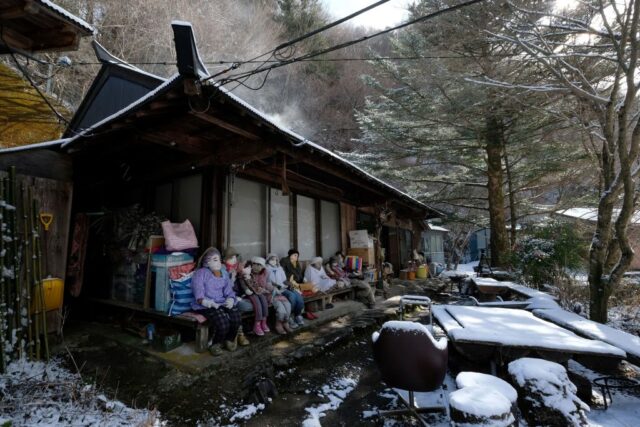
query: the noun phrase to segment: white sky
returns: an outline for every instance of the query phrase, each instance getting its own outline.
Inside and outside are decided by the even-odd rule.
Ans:
[[[349,21],[353,24],[372,28],[381,29],[399,24],[407,18],[406,5],[412,2],[409,0],[390,0],[390,1],[367,12]],[[322,0],[329,12],[334,18],[339,19],[368,6],[376,2],[378,0]]]

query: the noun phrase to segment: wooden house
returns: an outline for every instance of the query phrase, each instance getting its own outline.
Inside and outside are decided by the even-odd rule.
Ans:
[[[234,246],[244,258],[274,252],[283,257],[292,246],[298,249],[303,261],[319,254],[325,258],[348,247],[348,231],[356,229],[381,227],[381,241],[389,261],[399,267],[419,245],[426,218],[439,216],[438,212],[341,158],[332,152],[277,124],[227,89],[216,84],[200,60],[191,25],[174,21],[173,26],[179,72],[167,79],[151,75],[114,57],[99,45],[95,45],[97,57],[103,65],[63,139],[12,151],[0,151],[0,167],[16,164],[19,173],[40,177],[70,185],[73,194],[72,213],[88,213],[91,220],[83,292],[99,298],[113,298],[114,265],[105,239],[114,225],[112,214],[136,205],[146,213],[154,212],[175,222],[190,220],[196,230],[200,248]],[[49,255],[65,258],[66,251]]]

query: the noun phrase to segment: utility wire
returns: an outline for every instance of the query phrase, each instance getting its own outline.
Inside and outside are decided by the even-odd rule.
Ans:
[[[230,76],[230,78],[222,79],[218,82],[219,85],[245,78],[297,62],[313,58],[317,56],[348,47],[411,25],[431,19],[439,16],[448,13],[479,3],[486,0],[471,0],[422,16],[390,28],[365,36],[323,49],[318,50],[296,57],[265,67],[258,67],[253,70]]]
[[[395,56],[365,57],[324,58],[313,58],[300,60],[299,62],[339,62],[362,61],[406,60],[437,59],[464,59],[487,58],[497,58],[516,57],[521,55],[515,54],[489,54],[485,55],[437,55]],[[281,60],[272,59],[264,61],[256,60],[242,61],[218,60],[202,61],[206,65],[217,65],[259,63],[281,63]],[[104,63],[96,61],[90,62],[84,61],[74,62],[70,65],[63,65],[56,63],[39,60],[40,64],[51,65],[64,68],[70,68],[77,66],[102,65]],[[126,62],[130,65],[162,65],[166,66],[177,65],[177,61],[159,61],[157,62]],[[24,56],[21,52],[16,53]]]
[[[56,109],[49,100],[41,91],[28,73],[24,68],[19,62],[11,47],[4,38],[4,26],[0,21],[0,39],[8,51],[15,64],[18,69],[29,83],[33,87],[49,108],[54,114],[58,119],[59,121],[64,123],[65,125],[69,125],[69,121],[60,113]]]
[[[268,54],[270,55],[267,61],[279,54],[284,49],[292,46],[303,40],[307,39],[347,21],[357,16],[383,4],[390,0],[381,0],[340,19],[339,19],[287,42],[280,44],[273,49],[247,61],[241,61],[240,65],[247,63],[252,62],[259,58],[266,56]],[[252,71],[260,70],[264,64],[261,64]],[[216,77],[214,76],[209,76],[202,81],[206,81]],[[266,82],[266,77],[260,87],[261,88]],[[244,84],[245,78],[241,84]],[[246,77],[249,78],[252,74]],[[288,59],[284,59],[286,62]],[[220,74],[219,72],[216,76]]]

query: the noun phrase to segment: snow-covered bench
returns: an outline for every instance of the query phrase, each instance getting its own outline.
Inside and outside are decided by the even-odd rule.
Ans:
[[[625,332],[587,319],[577,314],[558,308],[554,309],[537,309],[532,311],[534,315],[570,330],[581,336],[602,341],[625,351],[627,355],[627,359],[640,367],[640,337]]]
[[[559,361],[565,361],[574,355],[603,357],[620,360],[626,357],[625,351],[604,342],[582,338],[572,332],[554,324],[543,320],[524,310],[515,309],[446,305],[448,306],[433,306],[433,316],[446,332],[452,343],[458,350],[472,360],[479,360],[491,361],[502,355],[510,358],[521,357],[531,354],[536,354]]]
[[[500,282],[504,285],[508,287],[510,291],[526,298],[551,298],[555,300],[557,298],[547,293],[539,291],[535,289],[519,284],[512,282]]]

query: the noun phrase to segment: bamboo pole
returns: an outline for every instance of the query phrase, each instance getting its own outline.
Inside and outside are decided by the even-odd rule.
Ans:
[[[34,241],[34,265],[36,269],[36,286],[39,291],[40,309],[40,314],[43,330],[44,354],[47,361],[49,360],[48,335],[46,316],[46,304],[44,288],[44,284],[42,280],[42,261],[41,238],[41,233],[39,217],[39,207],[37,199],[33,199],[33,230],[35,238]]]
[[[17,211],[18,207],[17,202],[17,192],[16,167],[12,165],[9,169],[9,175],[7,191],[8,196],[7,198],[11,206],[7,213],[8,217],[7,224],[9,232],[8,259],[10,263],[11,275],[9,286],[15,293],[16,297],[16,301],[14,313],[16,313],[14,317],[19,316],[23,307],[23,291],[19,281],[18,260],[18,254],[19,248],[17,234]],[[15,322],[18,356],[19,360],[24,357],[24,348],[23,344],[24,334],[24,325],[20,322]]]
[[[30,241],[28,231],[28,217],[27,191],[23,182],[21,185],[21,194],[22,230],[23,236],[22,247],[21,270],[23,275],[22,286],[25,297],[24,303],[27,314],[26,318],[28,343],[27,345],[29,358],[33,360],[34,354],[34,341],[33,324],[31,320],[32,313],[30,284],[31,278],[31,272]]]
[[[36,250],[36,239],[33,221],[32,203],[33,197],[32,192],[32,188],[28,186],[26,205],[27,207],[26,218],[28,225],[28,229],[30,232],[27,237],[30,241],[30,257],[26,261],[31,273],[30,276],[30,288],[37,290],[38,283],[37,278],[37,270],[35,250]],[[34,323],[35,355],[35,359],[40,359],[41,355],[40,333],[39,324],[37,317],[38,311],[40,304],[36,296],[35,301],[36,303],[32,314],[33,316],[32,322]]]
[[[0,226],[0,308],[0,369],[3,374],[6,370],[7,356],[5,353],[5,344],[7,337],[11,336],[6,329],[5,323],[7,318],[7,302],[6,297],[7,287],[5,282],[4,265],[5,258],[4,241],[4,230]],[[4,179],[0,180],[0,223],[4,222],[5,204]]]

